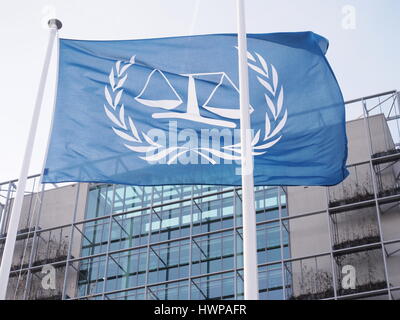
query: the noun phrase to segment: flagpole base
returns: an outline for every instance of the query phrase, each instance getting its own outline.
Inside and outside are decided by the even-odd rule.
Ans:
[[[60,30],[62,27],[62,22],[60,20],[56,19],[50,19],[48,22],[49,27],[52,28],[55,26],[58,29],[56,30]]]

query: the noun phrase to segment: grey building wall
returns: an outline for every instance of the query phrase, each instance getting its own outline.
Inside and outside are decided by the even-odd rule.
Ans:
[[[380,246],[373,250],[360,250],[356,252],[342,255],[333,253],[331,249],[340,249],[342,244],[361,243],[366,239],[372,242],[379,241],[380,233],[376,206],[362,207],[354,207],[347,210],[333,215],[328,212],[328,203],[350,198],[363,200],[363,198],[373,197],[374,192],[369,160],[370,154],[364,118],[347,122],[346,128],[349,142],[349,152],[347,166],[356,165],[349,168],[350,176],[341,184],[332,188],[314,187],[288,187],[289,216],[293,217],[308,213],[319,212],[321,213],[296,219],[289,219],[291,254],[292,258],[299,258],[322,253],[327,253],[319,258],[303,259],[292,263],[294,296],[300,296],[311,290],[315,292],[331,289],[330,280],[336,278],[336,288],[340,291],[342,275],[341,267],[345,265],[351,265],[355,267],[356,273],[356,285],[359,287],[386,281],[383,255]],[[369,124],[373,155],[395,149],[394,144],[384,114],[369,117]],[[400,221],[400,209],[397,202],[379,205],[379,215],[381,222],[383,240],[399,239]],[[378,191],[397,187],[398,163],[384,164],[382,172],[375,168],[375,177],[379,182]],[[400,254],[389,255],[385,254],[390,284],[395,287],[400,285]],[[398,245],[394,245],[393,250],[397,249]]]
[[[34,299],[57,298],[61,295],[64,282],[65,263],[56,264],[60,261],[65,260],[68,252],[72,218],[75,211],[78,222],[84,219],[88,184],[80,184],[79,189],[78,184],[74,184],[47,190],[41,194],[36,192],[26,195],[24,199],[22,213],[19,226],[20,231],[13,258],[12,268],[16,269],[39,266],[31,272],[21,271],[11,273],[8,291],[7,299],[20,299],[24,298]],[[55,266],[55,289],[43,289],[42,280],[48,272],[42,272],[43,266],[51,263]],[[66,294],[72,296],[76,290],[77,270],[70,270],[67,283]],[[80,232],[75,232],[71,248],[71,257],[79,257],[81,236]],[[35,232],[38,236],[34,237]]]

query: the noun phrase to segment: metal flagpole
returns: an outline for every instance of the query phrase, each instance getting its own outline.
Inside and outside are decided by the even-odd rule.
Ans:
[[[247,43],[245,25],[245,19],[244,0],[237,0],[238,39],[239,65],[240,104],[240,123],[241,145],[242,193],[243,238],[244,279],[244,300],[258,300],[259,296],[258,289],[257,246],[256,235],[256,220],[254,200],[254,185],[253,166],[252,143],[249,102],[249,86],[247,56]]]
[[[24,195],[33,148],[44,92],[54,41],[58,34],[58,30],[61,29],[62,25],[60,21],[56,19],[52,19],[48,22],[50,30],[48,44],[37,95],[31,123],[22,166],[18,182],[18,186],[15,198],[13,202],[13,206],[8,227],[6,240],[2,257],[0,269],[0,299],[5,301],[9,278],[15,246],[17,233],[21,214]]]

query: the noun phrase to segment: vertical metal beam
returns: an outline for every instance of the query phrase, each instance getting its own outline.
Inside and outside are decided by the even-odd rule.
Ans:
[[[237,300],[238,294],[238,287],[237,283],[238,279],[237,272],[238,274],[237,265],[237,236],[238,238],[237,231],[236,210],[236,205],[237,207],[236,200],[236,192],[235,188],[232,189],[232,193],[233,217],[233,226],[234,246],[234,274],[234,296],[235,300]]]
[[[31,228],[34,217],[33,217],[37,201],[37,198],[34,205],[33,212],[32,211],[32,207],[33,199],[35,195],[35,192],[36,178],[33,178],[32,189],[31,190],[29,194],[30,199],[29,200],[29,204],[27,212],[27,220],[26,222],[27,234],[26,238],[22,240],[23,246],[24,247],[20,263],[21,267],[21,269],[24,264],[25,256],[27,251],[30,238],[31,230],[33,228]],[[18,293],[19,285],[22,275],[22,271],[20,271],[18,275],[16,286],[14,293],[14,298],[12,299],[16,301]],[[26,277],[24,289],[26,286],[27,282],[27,278]],[[29,264],[29,259],[28,261],[28,266]],[[29,273],[28,271],[27,276]]]
[[[148,300],[148,289],[149,291],[148,284],[149,271],[150,259],[150,242],[152,227],[153,203],[154,205],[154,192],[155,188],[153,185],[152,189],[151,200],[149,212],[148,217],[149,215],[149,221],[148,238],[147,242],[146,259],[145,283],[144,285],[145,295],[145,300]],[[145,191],[145,187],[143,187],[142,200],[142,204],[143,202]],[[161,231],[161,227],[162,221],[159,217],[160,221],[160,226],[159,230]],[[141,224],[143,220],[144,219],[141,219]]]
[[[33,259],[35,258],[36,254],[36,244],[38,236],[37,236],[39,224],[41,216],[43,200],[44,196],[44,189],[45,185],[43,183],[42,186],[40,194],[40,202],[37,216],[33,233],[32,246],[29,261],[28,267],[29,269],[27,273],[27,278],[24,290],[23,299],[26,300],[27,298],[27,292],[30,288],[29,287],[31,283],[32,273],[30,269],[32,266]]]
[[[380,209],[378,200],[379,192],[377,187],[377,183],[373,164],[372,159],[373,152],[372,143],[372,139],[371,134],[368,117],[369,115],[368,113],[366,101],[362,100],[363,107],[364,123],[365,130],[366,136],[368,143],[370,172],[373,185],[374,192],[374,196],[376,211],[378,225],[380,236],[380,243],[381,247],[384,266],[384,269],[387,286],[389,300],[392,300],[390,285],[388,274],[387,262],[386,257],[386,252],[385,247],[383,241],[383,234],[381,221],[380,216]]]
[[[278,201],[279,223],[280,243],[280,251],[281,257],[280,261],[281,265],[281,276],[283,291],[283,300],[287,300],[286,293],[286,284],[284,268],[284,261],[283,263],[284,257],[283,234],[282,223],[283,223],[282,218],[282,214],[281,193],[281,188],[283,187],[278,187]]]
[[[3,205],[1,202],[0,204],[0,235],[2,234],[1,230],[2,228],[2,226],[4,219],[3,213],[5,216],[5,211],[6,205]],[[7,199],[6,202],[7,204]]]
[[[191,300],[192,296],[191,292],[192,272],[192,257],[193,251],[192,253],[192,248],[193,242],[192,244],[193,236],[193,208],[194,202],[193,198],[194,194],[194,187],[192,184],[191,189],[190,210],[190,215],[189,244],[189,260],[188,289],[188,300]],[[185,187],[184,185],[183,188]]]
[[[290,220],[284,220],[287,221],[287,225],[285,228],[288,238],[288,255],[290,258],[292,254],[291,251],[291,247],[290,242],[291,244],[290,231]],[[289,192],[288,187],[282,187],[285,195],[285,203],[287,215],[289,218],[290,213],[289,202]],[[290,279],[293,284],[293,278],[292,267],[290,264],[290,268],[285,265],[284,265],[286,270],[290,273]],[[290,291],[290,292],[293,296],[293,286],[291,286]],[[284,263],[284,261],[281,262]]]
[[[329,188],[325,186],[326,198],[326,213],[328,230],[329,238],[329,245],[330,243],[329,249],[331,264],[331,268],[333,281],[334,299],[337,300],[337,295],[338,297],[337,290],[337,284],[336,282],[338,279],[336,272],[335,263],[333,252],[333,243],[332,234],[331,217],[329,211],[329,203],[330,199],[329,192]]]
[[[69,240],[67,256],[65,266],[64,277],[62,295],[62,300],[66,299],[67,282],[68,276],[68,269],[71,257],[71,254],[73,242],[75,224],[76,220],[77,208],[79,198],[80,188],[81,183],[77,183],[76,185],[77,189],[75,199],[75,203],[72,221],[70,227],[71,225],[71,230],[69,236]],[[88,198],[89,189],[86,196]]]
[[[7,219],[6,218],[7,215],[11,206],[11,201],[10,197],[12,185],[11,180],[8,184],[8,187],[6,201],[0,221],[0,235],[6,232],[2,230],[6,229],[5,228]]]
[[[102,297],[103,301],[105,298],[106,286],[108,270],[109,256],[110,247],[111,243],[112,230],[113,216],[115,200],[116,186],[114,183],[112,189],[113,190],[112,201],[110,208],[109,225],[108,233],[106,250],[105,255],[105,262],[104,273],[103,282]],[[108,195],[108,191],[106,194],[106,205],[107,203]]]
[[[397,91],[396,93],[396,97],[398,108],[399,114],[400,116],[400,91]]]

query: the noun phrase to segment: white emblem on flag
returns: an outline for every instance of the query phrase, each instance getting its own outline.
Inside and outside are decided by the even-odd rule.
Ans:
[[[154,69],[147,78],[143,88],[135,99],[139,103],[148,108],[164,109],[166,111],[152,113],[152,119],[182,119],[199,123],[203,123],[217,127],[236,128],[236,123],[230,120],[240,120],[240,109],[225,108],[217,105],[214,98],[223,86],[229,86],[235,90],[230,90],[239,96],[239,90],[233,82],[225,72],[202,73],[180,74],[188,79],[187,90],[186,112],[173,111],[184,103],[182,99],[167,76],[160,70]],[[123,86],[128,76],[127,72],[130,67],[136,63],[134,55],[127,64],[117,60],[109,75],[109,85],[105,85],[105,97],[107,102],[104,106],[105,113],[113,123],[112,130],[121,138],[126,141],[125,146],[136,153],[143,154],[140,158],[147,161],[157,161],[167,157],[175,151],[178,155],[194,151],[212,164],[217,163],[207,155],[209,153],[218,158],[229,160],[240,160],[241,150],[241,143],[225,146],[218,150],[211,148],[192,148],[176,146],[170,147],[159,144],[152,139],[143,131],[139,133],[131,116],[125,116],[125,107],[120,102],[124,91]],[[264,138],[261,138],[261,129],[255,133],[252,143],[254,156],[265,154],[267,150],[280,141],[282,137],[281,132],[286,123],[288,114],[287,110],[284,106],[284,88],[280,85],[277,71],[273,65],[268,65],[264,58],[255,52],[256,58],[248,51],[248,65],[250,69],[257,73],[257,79],[266,91],[264,95],[266,106],[272,115],[272,119],[266,109],[265,116],[265,123]],[[195,80],[199,78],[213,77],[216,84],[203,104],[199,105]],[[147,93],[155,89],[151,84],[156,79],[165,84],[167,97],[161,97],[158,93],[156,99]],[[200,112],[201,108],[212,114],[219,115],[218,119],[204,116]],[[250,112],[254,112],[254,108],[250,106]],[[145,155],[152,151],[152,156]]]
[[[227,85],[234,89],[234,91],[239,95],[239,90],[233,82],[225,72],[215,72],[213,73],[202,73],[180,74],[188,79],[188,90],[187,107],[186,112],[161,112],[153,113],[152,117],[156,119],[183,119],[200,123],[230,128],[236,128],[236,123],[229,121],[205,117],[200,114],[200,107],[205,109],[212,113],[224,118],[233,119],[240,119],[240,109],[235,109],[219,108],[213,105],[213,98],[223,85]],[[150,73],[142,90],[135,100],[144,105],[150,107],[168,110],[173,110],[181,105],[183,101],[170,82],[167,77],[162,71],[155,69]],[[172,94],[175,95],[176,99],[147,99],[143,97],[151,85],[151,80],[158,75],[162,77],[170,89]],[[217,83],[202,106],[199,106],[195,79],[199,77],[205,79],[209,76],[218,77]],[[251,106],[250,110],[251,114],[254,110]]]

